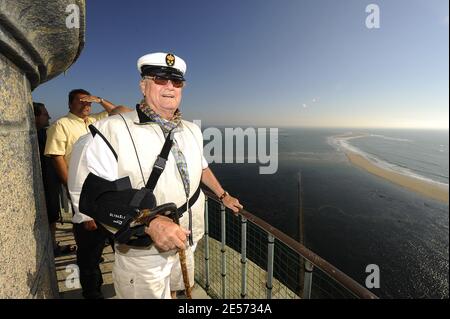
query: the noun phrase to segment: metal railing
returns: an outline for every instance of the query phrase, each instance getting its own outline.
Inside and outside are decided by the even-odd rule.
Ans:
[[[204,189],[205,196],[205,236],[198,244],[195,255],[195,278],[197,283],[204,288],[211,297],[224,299],[239,298],[281,298],[285,299],[304,298],[363,298],[376,299],[377,296],[297,241],[245,210],[236,215],[224,207],[213,193]]]

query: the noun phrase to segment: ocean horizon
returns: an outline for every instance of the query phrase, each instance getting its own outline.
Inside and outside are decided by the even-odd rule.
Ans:
[[[349,147],[385,168],[429,182],[434,182],[448,187],[448,130],[329,129],[311,128],[280,128],[278,132],[278,171],[272,175],[259,175],[259,163],[209,164],[225,188],[239,198],[247,210],[294,238],[299,238],[299,227],[298,178],[302,179],[305,245],[364,286],[367,274],[365,270],[367,265],[376,264],[380,269],[380,289],[370,289],[381,298],[448,298],[449,243],[448,236],[448,204],[409,190],[402,186],[375,175],[351,163],[343,150],[330,142],[331,138],[344,134],[360,134],[360,137],[347,141]]]

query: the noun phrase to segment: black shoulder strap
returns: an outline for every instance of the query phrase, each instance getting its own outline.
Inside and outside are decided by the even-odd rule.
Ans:
[[[145,183],[145,180],[144,175],[142,169],[142,165],[141,165],[139,157],[134,140],[132,136],[131,132],[125,119],[122,115],[123,114],[118,114],[122,119],[123,120],[128,132],[134,148],[139,167],[140,170],[143,183]]]
[[[151,173],[146,185],[146,189],[147,188],[151,191],[153,191],[157,183],[157,182],[165,167],[168,156],[173,144],[172,135],[172,131],[170,131],[167,135],[165,142],[162,149],[155,162]]]
[[[104,135],[100,133],[100,131],[92,124],[88,126],[92,136],[94,137],[98,134],[103,140],[111,151],[117,162],[118,156],[114,149],[110,143],[105,137]]]
[[[164,145],[153,166],[153,168],[145,187],[153,192],[154,189],[158,181],[160,176],[165,168],[166,162],[173,144],[172,133],[172,129],[167,135]],[[119,114],[122,118],[126,126],[133,144],[141,172],[142,177],[144,178],[140,162],[135,143],[125,119],[121,114]]]

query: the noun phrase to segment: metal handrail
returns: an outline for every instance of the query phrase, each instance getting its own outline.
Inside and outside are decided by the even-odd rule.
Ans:
[[[353,279],[319,256],[291,237],[244,209],[235,215],[240,215],[248,221],[253,223],[266,232],[282,242],[322,271],[358,298],[369,299],[378,299],[378,297]],[[202,187],[202,190],[207,197],[219,203],[221,203],[218,197],[208,189]]]

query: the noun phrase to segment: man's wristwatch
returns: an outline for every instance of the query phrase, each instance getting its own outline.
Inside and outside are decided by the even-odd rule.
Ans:
[[[226,191],[224,191],[224,192],[219,198],[220,201],[222,202],[225,197],[229,195],[230,194]]]

